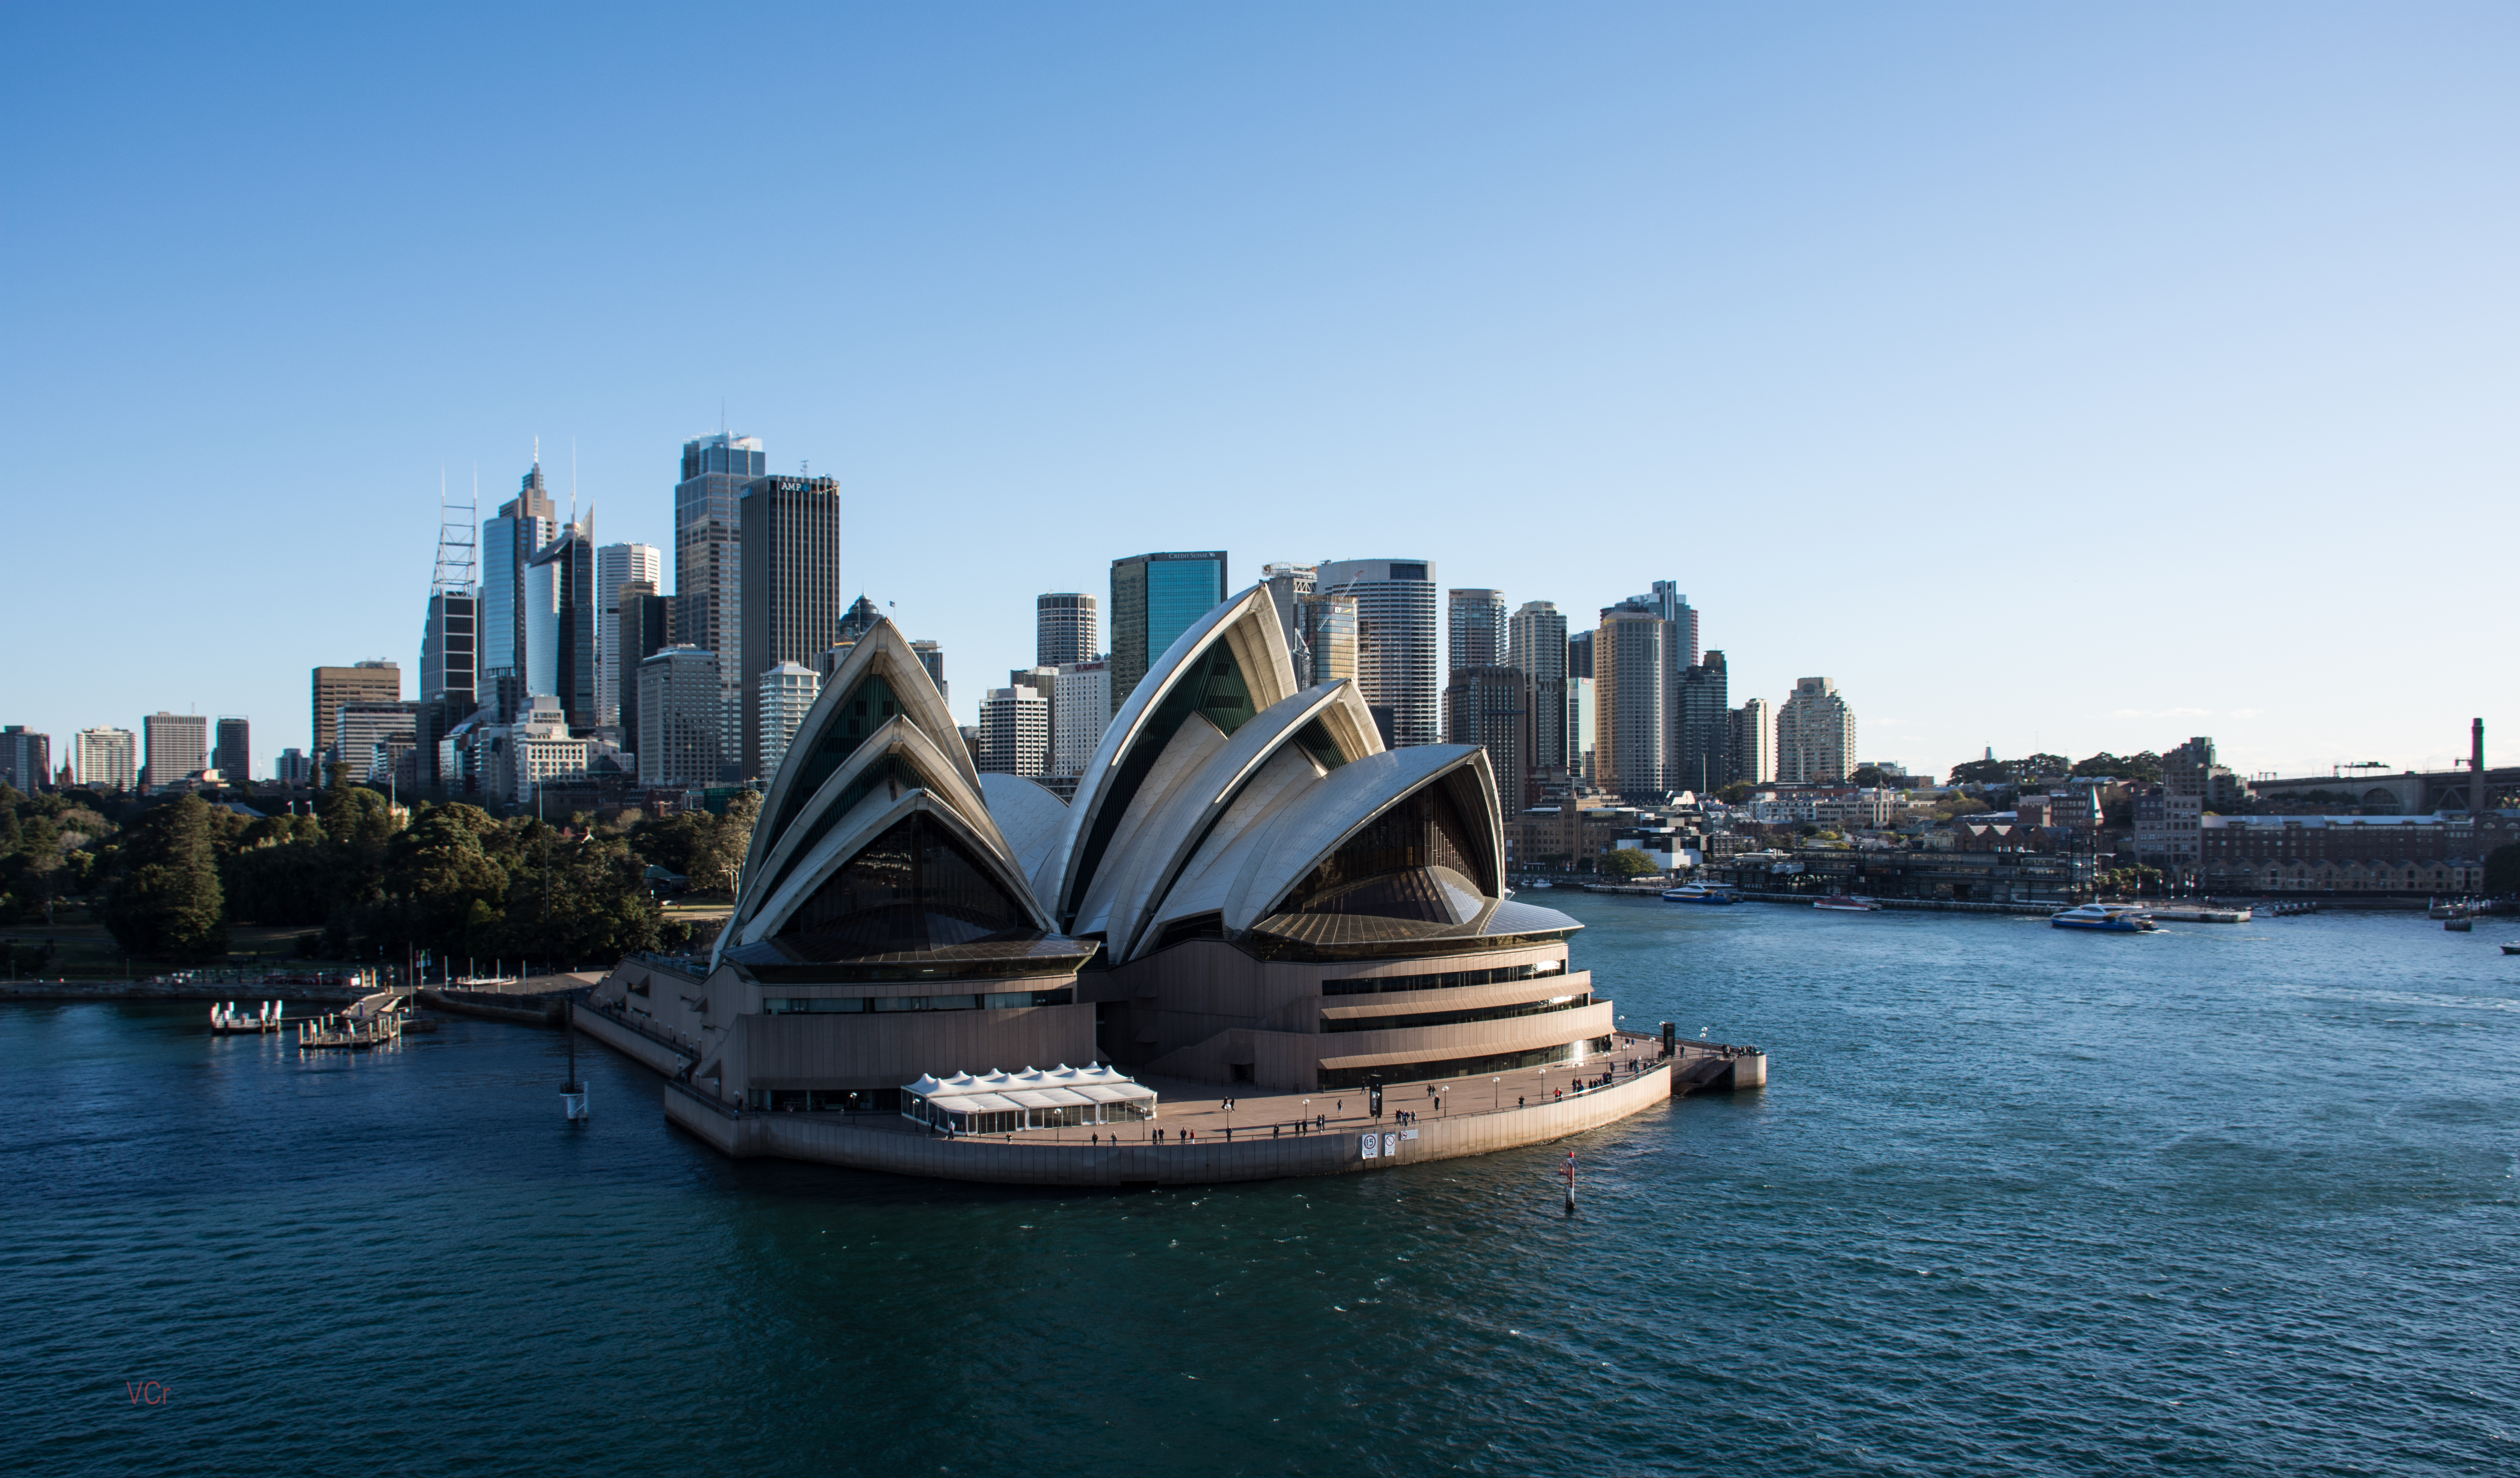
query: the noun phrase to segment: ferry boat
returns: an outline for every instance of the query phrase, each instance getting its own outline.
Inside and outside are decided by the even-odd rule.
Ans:
[[[1877,901],[1858,896],[1837,895],[1824,898],[1812,904],[1816,909],[1831,911],[1877,911],[1881,906]]]
[[[1660,896],[1664,901],[1718,905],[1728,905],[1737,903],[1739,900],[1727,884],[1700,882],[1688,883],[1679,888],[1664,891]]]
[[[2112,932],[2154,932],[2160,927],[2146,910],[2135,904],[2092,902],[2051,914],[2050,921],[2052,927]]]

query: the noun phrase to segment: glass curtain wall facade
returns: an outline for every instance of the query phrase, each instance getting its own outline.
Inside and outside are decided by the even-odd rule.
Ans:
[[[238,784],[249,779],[251,768],[249,719],[240,716],[225,716],[217,719],[211,767],[218,769],[229,784]]]
[[[1700,794],[1718,791],[1732,782],[1731,712],[1729,702],[1729,677],[1723,652],[1710,649],[1699,663],[1685,670],[1679,685],[1679,765],[1671,783]]]
[[[1151,553],[1115,560],[1111,572],[1112,647],[1110,654],[1112,713],[1116,713],[1151,665],[1182,633],[1226,598],[1227,553],[1220,551]]]
[[[596,552],[596,588],[601,607],[595,624],[597,677],[595,716],[598,724],[619,725],[623,693],[620,680],[622,665],[614,645],[619,629],[618,621],[620,593],[630,585],[644,582],[651,592],[662,589],[662,554],[654,545],[618,543],[600,547]]]
[[[835,641],[846,603],[840,584],[840,496],[835,479],[778,476],[754,480],[739,498],[741,627],[736,637],[742,670],[742,779],[767,775],[759,694],[761,674],[784,663],[814,666]]]
[[[767,474],[766,455],[761,439],[721,433],[685,442],[675,493],[675,577],[677,594],[694,602],[693,620],[674,638],[714,654],[720,664],[720,756],[736,757],[742,754],[742,716],[740,626],[740,498],[744,485]]]
[[[1509,634],[1506,602],[1501,591],[1484,588],[1456,588],[1449,592],[1449,631],[1448,671],[1458,671],[1471,668],[1508,666]]]
[[[1302,599],[1296,610],[1307,667],[1296,674],[1305,687],[1358,677],[1358,607],[1354,596],[1334,593],[1317,593]]]

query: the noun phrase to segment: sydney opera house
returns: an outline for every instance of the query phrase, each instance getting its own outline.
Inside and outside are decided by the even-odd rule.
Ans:
[[[669,1074],[668,1113],[730,1149],[964,1174],[860,1153],[867,1136],[746,1140],[743,1123],[876,1125],[897,1141],[1084,1128],[1093,1144],[1148,1139],[1157,1085],[1215,1085],[1211,1094],[1326,1094],[1547,1067],[1570,1073],[1614,1048],[1613,1008],[1567,960],[1575,919],[1508,897],[1498,787],[1483,751],[1466,745],[1386,750],[1352,681],[1299,689],[1268,593],[1258,586],[1216,608],[1173,643],[1116,713],[1070,805],[1026,777],[979,773],[923,666],[889,622],[869,632],[827,683],[768,788],[733,911],[707,961],[628,960],[596,989],[591,1029]],[[1568,1132],[1533,1122],[1511,1143]],[[1072,1178],[1127,1178],[1126,1165]],[[978,1178],[1070,1178],[1048,1172]]]

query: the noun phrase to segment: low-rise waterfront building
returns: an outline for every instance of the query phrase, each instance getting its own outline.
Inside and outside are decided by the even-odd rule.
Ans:
[[[2415,897],[2475,892],[2483,887],[2484,860],[2498,848],[2520,841],[2520,811],[2497,810],[2476,816],[2454,811],[2425,815],[2207,815],[2200,822],[2197,865],[2202,884],[2209,892],[2301,894],[2393,894]]]
[[[1742,853],[1710,869],[1745,893],[1835,894],[1948,902],[2068,904],[2090,898],[2094,864],[2090,855],[2006,850],[1975,852],[1893,849]]]

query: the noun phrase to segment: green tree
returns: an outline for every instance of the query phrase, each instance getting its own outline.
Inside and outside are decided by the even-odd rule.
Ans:
[[[171,804],[152,808],[134,825],[117,857],[118,871],[101,910],[105,925],[124,950],[136,957],[190,963],[214,958],[227,950],[222,888],[216,864],[212,808],[190,793]]]
[[[448,957],[492,952],[503,944],[495,929],[513,882],[509,868],[492,856],[483,839],[500,834],[498,823],[477,808],[459,804],[429,808],[389,844],[381,878],[381,895],[360,921],[360,932],[380,942],[419,947]]]
[[[1615,876],[1630,878],[1655,874],[1661,871],[1660,867],[1639,849],[1619,848],[1609,852],[1603,859],[1602,870]]]
[[[539,854],[548,843],[548,854],[518,870],[507,897],[503,951],[564,967],[578,963],[608,965],[628,952],[655,947],[661,911],[643,884],[643,864],[620,840],[607,838],[537,835],[531,850]]]
[[[1739,782],[1724,787],[1717,796],[1728,805],[1737,806],[1746,803],[1753,793],[1754,787],[1746,782]]]
[[[2157,753],[2146,751],[2124,758],[2102,751],[2073,764],[2071,774],[2076,777],[2105,776],[2147,783],[2157,782],[2161,774],[2161,760]]]
[[[731,798],[725,814],[711,816],[686,874],[698,889],[733,894],[740,884],[740,875],[759,813],[760,797],[747,788]]]

